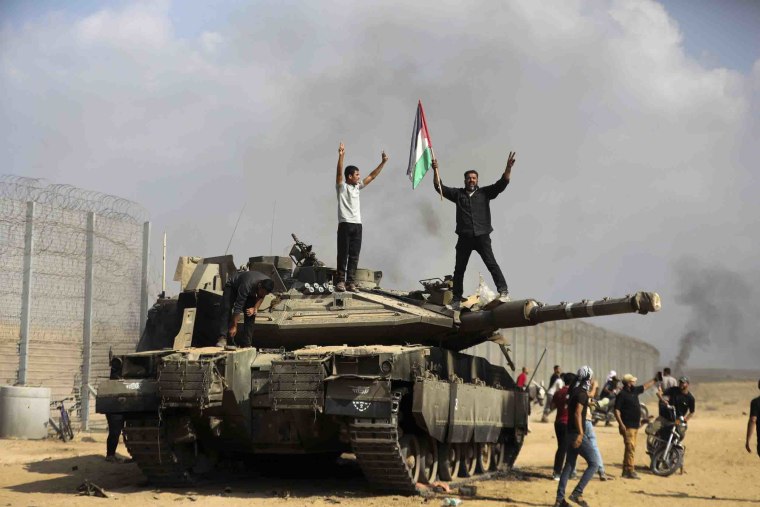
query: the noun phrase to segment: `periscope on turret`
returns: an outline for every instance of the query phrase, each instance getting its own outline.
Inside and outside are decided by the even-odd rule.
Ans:
[[[266,454],[290,454],[302,460],[304,453],[330,460],[345,452],[354,453],[367,480],[375,487],[402,493],[415,493],[417,484],[482,477],[513,466],[526,434],[529,411],[528,393],[516,386],[510,370],[460,351],[489,340],[499,344],[511,365],[508,348],[498,339],[497,329],[531,326],[546,321],[659,311],[660,301],[657,293],[641,292],[625,297],[546,305],[531,299],[465,305],[461,312],[451,310],[452,278],[422,280],[420,290],[400,291],[381,287],[382,271],[358,268],[356,293],[335,292],[332,283],[335,270],[319,261],[311,246],[293,236],[294,244],[289,257],[251,256],[246,268],[264,273],[274,281],[276,291],[261,304],[255,325],[253,349],[216,348],[222,288],[235,267],[231,256],[181,259],[176,276],[183,288],[177,297],[159,299],[149,312],[148,321],[136,353],[113,357],[112,378],[100,384],[96,404],[97,412],[124,415],[127,448],[147,478],[157,484],[188,484],[209,472],[217,460],[244,458],[249,463]]]

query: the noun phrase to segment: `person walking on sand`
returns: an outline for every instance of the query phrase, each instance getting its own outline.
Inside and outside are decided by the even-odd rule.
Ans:
[[[747,428],[746,442],[745,447],[748,453],[752,453],[751,446],[751,441],[753,434],[753,430],[757,430],[757,453],[760,457],[760,395],[751,401],[750,406],[750,411]],[[758,382],[758,389],[760,389],[760,379]]]
[[[557,490],[555,507],[566,507],[570,505],[565,498],[565,492],[571,473],[575,468],[578,456],[582,456],[587,463],[587,467],[578,483],[569,497],[571,501],[583,507],[590,507],[583,497],[584,488],[597,472],[599,466],[597,455],[585,431],[585,421],[587,417],[589,394],[592,385],[593,371],[589,366],[583,366],[578,371],[570,395],[568,403],[568,431],[567,438],[568,444],[566,457]]]

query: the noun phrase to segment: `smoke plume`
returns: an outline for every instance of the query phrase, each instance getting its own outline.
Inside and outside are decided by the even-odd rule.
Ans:
[[[685,331],[679,341],[679,351],[672,366],[677,375],[682,372],[695,348],[704,348],[715,344],[735,346],[747,341],[752,335],[752,321],[756,318],[749,314],[748,310],[754,291],[751,285],[746,281],[748,277],[721,266],[706,266],[702,262],[692,259],[683,259],[676,264],[675,269],[679,291],[676,297],[676,301],[689,307],[691,312]]]

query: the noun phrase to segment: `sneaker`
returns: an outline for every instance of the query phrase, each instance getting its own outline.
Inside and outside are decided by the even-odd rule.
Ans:
[[[346,285],[346,290],[350,292],[358,292],[358,290],[356,284],[353,282],[348,282]]]
[[[570,507],[570,504],[564,499],[560,500],[557,500],[554,505],[554,507]]]
[[[632,471],[633,472],[623,472],[622,477],[628,479],[640,480],[640,478],[636,472]]]
[[[452,310],[456,311],[460,311],[461,307],[461,303],[460,299],[456,298],[453,299],[451,303],[447,306]]]
[[[572,480],[573,480],[577,478],[578,476],[577,472],[575,471],[574,471],[570,474],[569,479]]]
[[[561,476],[561,474],[553,473],[552,476],[552,480],[557,481],[559,481]]]
[[[607,481],[615,479],[611,476],[609,476],[603,471],[598,471],[598,474],[600,481]]]
[[[345,292],[346,290],[346,285],[344,281],[339,281],[335,286],[335,291],[338,292]]]
[[[582,495],[571,494],[569,497],[570,501],[571,501],[577,504],[582,507],[590,507],[589,505],[582,496]]]
[[[222,337],[217,341],[216,346],[219,347],[224,348],[227,344],[226,338]]]
[[[503,302],[506,302],[511,301],[508,291],[501,291],[499,294],[499,300]]]
[[[111,463],[117,463],[118,461],[117,457],[113,455],[110,455],[105,457],[105,461]]]

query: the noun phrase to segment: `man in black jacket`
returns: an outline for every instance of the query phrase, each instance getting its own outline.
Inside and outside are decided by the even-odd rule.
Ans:
[[[241,347],[251,347],[256,314],[265,296],[273,291],[274,285],[272,279],[262,273],[254,271],[243,271],[231,274],[224,287],[221,314],[221,321],[217,346],[234,345]],[[237,323],[240,315],[244,315],[243,336],[237,336]]]
[[[490,234],[493,230],[491,224],[490,201],[504,191],[510,180],[512,166],[515,162],[515,152],[510,152],[505,170],[502,176],[496,183],[482,188],[478,187],[478,172],[470,169],[464,173],[464,188],[451,188],[440,183],[437,160],[433,160],[432,165],[435,174],[434,181],[434,189],[456,205],[456,232],[458,236],[453,284],[454,300],[452,306],[456,309],[461,301],[463,292],[463,278],[469,258],[473,250],[478,252],[490,273],[501,297],[506,298],[508,294],[508,287],[505,279],[492,251]]]

